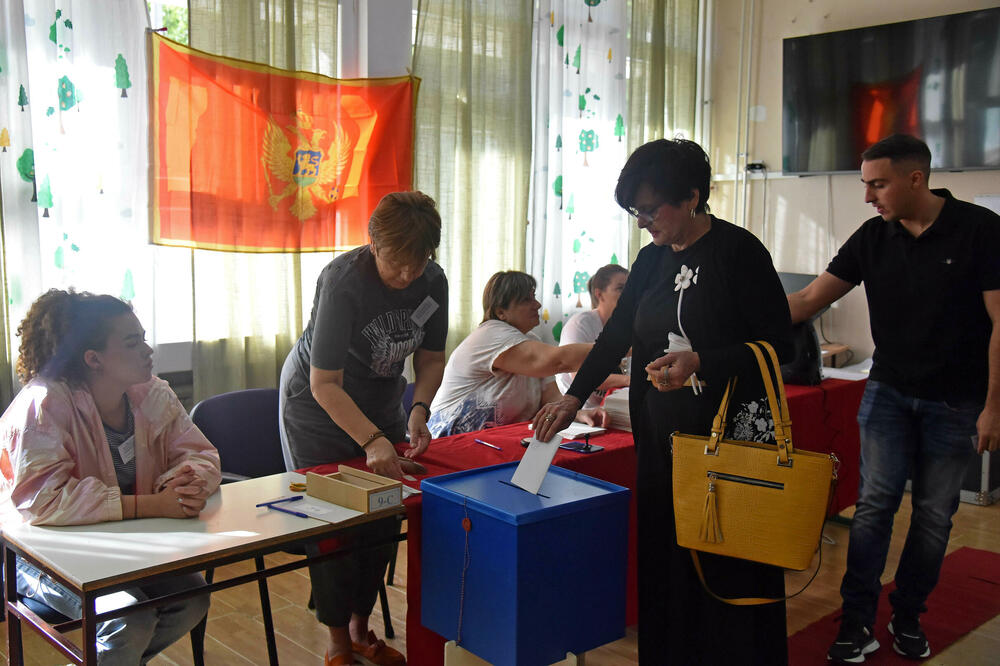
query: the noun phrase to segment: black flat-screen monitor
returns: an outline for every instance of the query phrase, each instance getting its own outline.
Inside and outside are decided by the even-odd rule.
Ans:
[[[794,38],[783,39],[782,169],[785,173],[798,174],[858,171],[861,153],[870,145],[894,132],[920,136],[932,150],[932,169],[954,170],[977,169],[1000,169],[1000,7],[936,17]]]

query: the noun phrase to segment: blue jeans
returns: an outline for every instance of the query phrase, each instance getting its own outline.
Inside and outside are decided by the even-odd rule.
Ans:
[[[868,626],[874,623],[895,513],[899,508],[907,479],[911,478],[912,519],[895,577],[897,588],[888,596],[895,613],[914,618],[926,610],[924,602],[937,583],[952,524],[951,519],[958,507],[960,490],[972,450],[977,420],[984,403],[952,404],[908,397],[886,384],[869,380],[859,410],[858,418],[861,441],[859,497],[850,532],[847,567],[841,586],[844,614]]]
[[[102,666],[132,666],[145,663],[168,646],[189,632],[207,613],[210,600],[208,593],[188,599],[150,608],[97,624],[98,663]],[[81,598],[19,557],[17,564],[17,590],[19,595],[33,598],[72,619],[79,619],[82,614]],[[107,612],[160,596],[206,585],[200,574],[187,574],[156,583],[128,589],[99,597],[95,601],[96,613]]]

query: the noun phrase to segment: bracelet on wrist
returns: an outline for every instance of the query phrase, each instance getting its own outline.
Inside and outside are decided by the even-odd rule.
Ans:
[[[362,449],[366,449],[371,443],[380,438],[384,438],[388,439],[384,432],[380,430],[377,430],[370,435],[361,446]]]
[[[408,416],[411,415],[414,408],[419,406],[419,407],[423,408],[426,414],[425,421],[429,421],[431,415],[431,411],[429,405],[421,401],[412,403],[409,410]]]

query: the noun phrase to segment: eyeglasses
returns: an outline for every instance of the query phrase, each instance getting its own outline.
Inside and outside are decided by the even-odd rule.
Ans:
[[[627,209],[630,215],[638,219],[642,219],[648,222],[654,221],[662,207],[667,202],[662,202],[652,207],[640,209],[640,208],[631,207]]]

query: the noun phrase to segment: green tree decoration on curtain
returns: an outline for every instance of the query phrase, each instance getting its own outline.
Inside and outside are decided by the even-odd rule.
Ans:
[[[622,140],[622,138],[625,134],[625,130],[623,118],[621,114],[618,114],[615,123],[614,136],[618,137],[619,144]]]
[[[569,201],[565,209],[569,219],[571,220],[573,215],[575,211],[574,200],[574,195],[572,192],[570,195]]]
[[[54,207],[49,177],[46,175],[37,196],[38,200],[38,205],[44,209],[42,217],[47,218],[49,217],[49,208]]]
[[[123,280],[120,296],[121,299],[125,301],[132,301],[135,297],[135,291],[133,275],[131,269],[126,269]]]
[[[558,134],[556,139],[555,146],[555,147],[558,153],[561,150],[562,144],[561,134]]]
[[[10,145],[9,130],[5,127],[0,130],[0,148],[2,148],[2,152],[7,152],[7,149]]]
[[[598,137],[594,130],[581,130],[579,138],[579,149],[584,155],[584,161],[583,166],[589,166],[587,159],[587,153],[592,152],[598,147],[599,143]]]
[[[556,177],[553,183],[553,191],[555,196],[559,198],[560,202],[560,211],[562,208],[563,182],[562,174]]]
[[[553,291],[553,295],[558,299],[561,295],[561,288],[558,282],[555,282]]]
[[[559,47],[564,47],[565,26],[562,24],[556,34],[557,39],[557,43]]]
[[[17,104],[20,106],[21,113],[24,111],[24,107],[28,105],[29,101],[24,86],[20,85],[19,89],[18,100]]]
[[[53,256],[54,266],[59,269],[63,269],[65,265],[64,254],[64,248],[60,246],[56,248]]]
[[[556,343],[560,343],[561,333],[564,324],[560,321],[554,324],[552,328],[552,332],[553,338]]]
[[[592,24],[593,20],[591,14],[591,8],[599,5],[602,0],[584,0],[584,2],[588,8],[588,22]]]
[[[59,79],[58,94],[59,104],[60,110],[64,111],[68,110],[77,104],[78,98],[74,84],[66,75]]]
[[[574,277],[574,285],[573,283],[574,293],[578,296],[575,308],[582,308],[581,294],[587,292],[587,283],[590,278],[590,274],[584,271],[582,272],[575,272]]]
[[[580,75],[581,57],[581,45],[578,45],[573,59],[572,64],[576,69],[576,74]]]
[[[127,64],[125,59],[120,52],[115,59],[115,73],[116,87],[121,89],[121,98],[127,98],[127,89],[131,87],[131,83]]]
[[[16,162],[16,167],[21,178],[26,182],[30,182],[33,186],[33,192],[31,202],[37,202],[37,197],[35,179],[35,173],[33,151],[30,147],[22,153]]]
[[[581,242],[579,238],[575,239],[574,238],[572,250],[575,253],[579,253],[581,250],[582,246]]]
[[[615,253],[613,253],[609,262],[611,264],[616,265],[620,265],[620,263]]]
[[[49,38],[52,43],[56,45],[58,51],[62,51],[59,54],[59,58],[63,58],[64,54],[70,52],[70,48],[59,42],[57,32],[59,21],[62,15],[62,9],[56,9],[55,14],[55,19],[49,30]],[[71,19],[64,19],[62,22],[65,28],[69,30],[73,30],[73,25]]]

